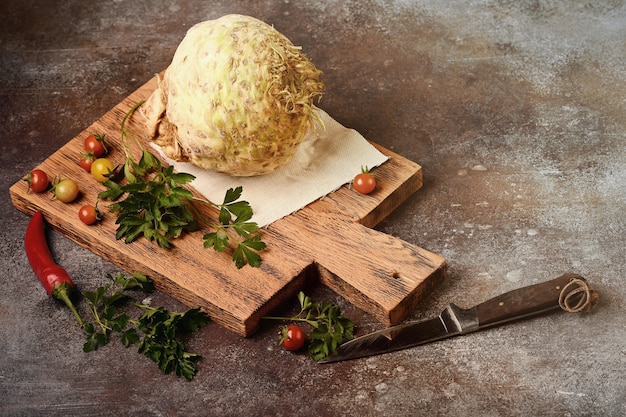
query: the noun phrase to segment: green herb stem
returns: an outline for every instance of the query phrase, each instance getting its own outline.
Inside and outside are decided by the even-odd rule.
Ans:
[[[132,150],[128,138],[130,134],[136,141],[141,150],[144,149],[141,143],[133,132],[126,129],[125,125],[127,121],[134,113],[144,102],[144,100],[141,100],[131,107],[129,111],[125,115],[121,122],[121,141],[126,157],[132,159]]]
[[[306,323],[314,327],[318,327],[318,321],[300,317],[296,316],[292,317],[288,317],[268,316],[264,316],[263,319],[271,320],[288,321],[297,322],[301,322]]]

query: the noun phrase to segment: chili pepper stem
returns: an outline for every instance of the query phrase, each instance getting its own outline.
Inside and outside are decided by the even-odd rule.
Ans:
[[[77,321],[80,327],[84,327],[84,323],[82,318],[76,309],[73,303],[70,298],[70,294],[72,290],[72,288],[70,284],[66,282],[62,282],[54,286],[52,292],[52,296],[57,299],[61,301],[70,309]]]

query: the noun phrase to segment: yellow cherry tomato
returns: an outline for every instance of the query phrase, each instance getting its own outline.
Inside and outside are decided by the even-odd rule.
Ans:
[[[108,176],[112,173],[114,169],[114,165],[109,159],[105,158],[99,158],[92,162],[91,170],[90,170],[93,177],[98,181],[102,183],[108,180]]]

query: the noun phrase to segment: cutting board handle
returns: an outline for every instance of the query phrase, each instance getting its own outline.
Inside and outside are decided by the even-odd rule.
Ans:
[[[309,216],[298,221],[298,234],[301,242],[307,242],[307,250],[317,264],[321,282],[358,307],[374,316],[385,325],[395,325],[408,316],[413,310],[425,291],[429,291],[446,276],[446,262],[444,258],[431,252],[393,236],[380,232],[344,218],[321,214],[300,212],[294,217]]]

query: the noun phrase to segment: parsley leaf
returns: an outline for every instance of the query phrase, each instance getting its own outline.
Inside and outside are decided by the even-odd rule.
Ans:
[[[197,223],[187,204],[187,200],[193,197],[192,192],[182,187],[182,185],[194,179],[191,174],[175,174],[172,167],[163,168],[160,162],[156,166],[156,173],[148,178],[136,176],[134,181],[120,187],[121,191],[127,195],[123,200],[114,203],[109,207],[112,211],[118,213],[116,239],[124,238],[125,242],[129,243],[142,236],[150,241],[155,240],[160,247],[168,248],[172,246],[171,239],[179,237],[185,229],[193,230],[197,227]]]
[[[257,252],[266,248],[266,244],[262,241],[259,236],[254,236],[241,241],[233,253],[232,257],[238,269],[239,268],[243,267],[246,263],[254,267],[260,267],[261,257]]]
[[[162,307],[156,308],[137,304],[145,312],[138,320],[138,327],[145,336],[139,341],[138,352],[143,353],[153,361],[157,363],[160,370],[166,374],[174,372],[179,376],[183,376],[188,380],[192,379],[196,372],[195,364],[202,356],[185,351],[183,343],[175,338],[179,333],[196,331],[209,322],[209,317],[198,309],[191,309],[182,313],[172,313]]]
[[[111,180],[107,180],[102,184],[108,189],[97,194],[99,199],[110,200],[117,200],[124,192],[119,184]]]

